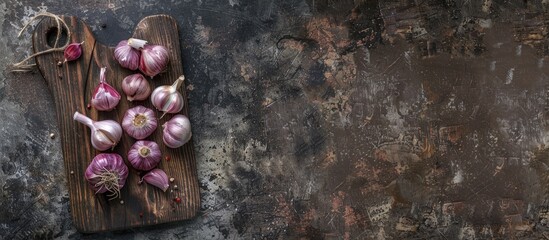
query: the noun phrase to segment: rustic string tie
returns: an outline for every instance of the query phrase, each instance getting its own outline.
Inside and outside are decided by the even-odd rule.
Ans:
[[[71,37],[71,32],[68,26],[64,20],[60,16],[47,12],[43,12],[45,13],[40,13],[30,19],[23,27],[17,36],[20,37],[26,28],[27,29],[31,24],[31,23],[39,19],[46,18],[53,18],[56,22],[58,31],[52,48],[43,51],[37,52],[12,65],[10,71],[13,72],[25,72],[32,71],[36,64],[27,62],[34,57],[49,53],[54,52],[64,51],[67,46],[69,45]],[[67,40],[63,46],[58,46],[62,31],[61,25],[66,29],[67,33]]]

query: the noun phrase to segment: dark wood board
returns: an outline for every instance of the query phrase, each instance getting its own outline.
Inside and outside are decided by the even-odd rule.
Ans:
[[[135,140],[124,133],[120,143],[112,150],[124,158],[130,170],[126,184],[121,192],[121,199],[109,200],[105,194],[95,194],[84,179],[85,170],[93,158],[100,152],[94,149],[90,142],[90,129],[72,119],[75,111],[81,112],[94,120],[112,119],[120,122],[127,109],[139,105],[154,109],[149,100],[128,102],[121,88],[121,82],[124,77],[137,72],[121,68],[113,56],[113,48],[97,42],[87,25],[77,17],[63,17],[71,32],[71,42],[84,42],[82,55],[78,60],[58,66],[58,62],[63,60],[63,52],[57,52],[36,56],[36,62],[49,87],[54,99],[62,146],[65,170],[70,197],[71,212],[75,226],[80,232],[95,232],[130,228],[183,220],[191,218],[195,215],[200,205],[199,191],[195,159],[192,141],[177,149],[167,148],[162,141],[162,125],[175,114],[168,114],[159,120],[158,129],[147,139],[159,143],[163,157],[159,167],[175,180],[168,191],[164,192],[148,184],[138,184],[141,173],[132,168],[127,159],[127,152]],[[168,48],[170,55],[170,61],[166,72],[160,74],[149,80],[153,88],[162,85],[171,85],[183,72],[177,23],[172,17],[165,15],[155,15],[144,18],[136,27],[133,37],[147,40],[152,44],[159,44]],[[110,112],[99,112],[92,108],[88,108],[93,90],[99,81],[100,67],[107,67],[107,81],[121,93],[122,98],[116,109]],[[33,35],[34,52],[51,49],[47,37],[56,31],[57,25],[53,19],[45,19],[38,24]],[[181,113],[188,116],[187,101]],[[180,89],[186,102],[185,86]],[[183,200],[179,204],[173,200],[178,196]],[[161,112],[157,112],[157,117],[161,116]]]

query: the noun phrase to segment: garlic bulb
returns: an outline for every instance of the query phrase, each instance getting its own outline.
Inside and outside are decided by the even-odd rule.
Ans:
[[[93,121],[88,117],[78,112],[75,112],[73,119],[89,127],[91,131],[91,142],[93,147],[99,151],[103,151],[114,148],[120,140],[122,135],[122,129],[120,125],[116,122],[111,120]]]
[[[124,40],[119,42],[114,51],[114,57],[122,67],[132,70],[136,70],[139,66],[140,52],[129,45],[128,41]]]
[[[91,101],[91,105],[98,110],[103,111],[109,111],[115,108],[119,102],[121,97],[119,93],[110,85],[106,81],[106,67],[102,67],[100,71],[100,81],[93,93]]]
[[[184,100],[182,95],[178,91],[179,88],[184,81],[185,77],[182,75],[171,85],[165,85],[157,87],[151,94],[151,101],[154,107],[158,110],[165,113],[160,117],[162,117],[167,113],[175,113],[180,112],[184,105]]]
[[[169,185],[168,178],[166,174],[163,170],[156,168],[145,174],[140,182],[144,181],[156,187],[160,188],[164,192],[168,189]]]
[[[90,186],[95,192],[96,194],[101,193],[110,192],[112,197],[111,199],[118,197],[120,194],[120,190],[125,184],[129,171],[122,158],[119,154],[113,153],[101,153],[94,157],[92,161],[87,168],[85,172],[85,178],[88,182]]]
[[[149,96],[151,92],[151,88],[149,83],[142,74],[136,73],[138,74],[133,74],[128,76],[123,79],[122,84],[122,88],[124,92],[127,96],[127,101],[140,100],[145,100]]]
[[[161,154],[159,146],[153,141],[148,141],[142,140],[134,143],[128,153],[128,159],[131,164],[135,169],[143,171],[147,171],[152,169],[160,163],[161,159]]]
[[[169,60],[169,55],[167,50],[165,47],[158,45],[147,45],[149,44],[143,46],[140,59],[139,66],[140,71],[146,75],[151,77],[151,78],[155,76],[161,72],[167,67]]]
[[[80,42],[82,43],[72,43],[67,46],[64,50],[64,62],[76,60],[77,59],[81,56],[82,52],[82,47],[81,45],[85,42]]]
[[[136,106],[136,107],[128,109],[125,114],[122,121],[122,128],[132,137],[136,139],[143,139],[147,137],[152,134],[157,127],[157,120],[154,111],[148,108],[141,106]]]
[[[188,118],[184,115],[178,114],[168,121],[163,125],[163,141],[168,147],[173,148],[177,148],[182,146],[189,141],[192,135],[190,122]]]

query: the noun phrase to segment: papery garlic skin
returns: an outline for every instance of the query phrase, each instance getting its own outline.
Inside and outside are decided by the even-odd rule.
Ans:
[[[161,152],[159,146],[155,142],[151,141],[142,140],[134,143],[128,153],[128,160],[135,169],[143,171],[147,171],[152,169],[156,167],[160,163],[161,159]]]
[[[153,105],[156,109],[165,113],[176,113],[182,110],[184,104],[184,100],[182,95],[178,91],[179,88],[184,81],[185,78],[182,74],[171,86],[167,85],[160,86],[155,89],[151,94],[151,101]]]
[[[152,170],[145,174],[140,182],[144,181],[154,186],[159,188],[163,191],[165,192],[169,187],[169,182],[168,178],[166,174],[163,170],[157,168]]]
[[[85,42],[80,42],[82,43],[72,43],[67,46],[64,50],[64,62],[76,60],[77,59],[81,56],[82,52],[82,47],[81,45]]]
[[[120,125],[116,122],[112,120],[93,121],[88,117],[78,112],[75,112],[73,118],[74,120],[86,125],[90,128],[91,132],[91,142],[93,147],[98,150],[103,151],[114,148],[120,140],[122,136],[122,129]]]
[[[132,137],[136,139],[143,139],[149,136],[154,132],[158,125],[156,117],[154,111],[148,108],[141,106],[136,106],[136,107],[128,109],[125,114],[122,121],[122,128]]]
[[[178,114],[168,121],[163,125],[163,141],[165,145],[171,148],[177,148],[182,146],[190,140],[192,136],[190,120],[184,115]]]
[[[94,90],[91,101],[91,105],[95,108],[100,111],[109,111],[115,108],[119,102],[121,98],[120,94],[110,85],[106,81],[106,67],[102,67],[100,71],[100,82]]]
[[[145,40],[134,38],[129,38],[127,42],[128,45],[137,50],[139,50],[143,49],[146,44],[148,44],[149,43]]]
[[[101,153],[94,157],[85,172],[85,178],[88,182],[90,186],[95,192],[96,194],[101,193],[110,192],[115,197],[119,196],[120,190],[125,184],[129,171],[122,158],[119,154],[113,153]]]
[[[136,73],[138,74],[133,74],[128,76],[123,79],[122,84],[122,88],[124,92],[127,96],[127,101],[140,100],[145,100],[149,96],[151,92],[151,88],[149,83],[142,74]]]
[[[138,69],[139,65],[140,53],[139,51],[131,47],[126,40],[124,40],[119,42],[114,51],[114,57],[122,67],[132,70],[134,70]]]
[[[160,45],[145,45],[141,51],[141,55],[140,59],[139,66],[140,71],[151,78],[155,76],[161,72],[167,67],[169,60],[169,56],[168,52],[166,48]]]

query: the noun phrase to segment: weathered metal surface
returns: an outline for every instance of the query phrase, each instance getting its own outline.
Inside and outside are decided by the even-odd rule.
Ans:
[[[24,55],[29,40],[14,40],[20,24],[40,9],[81,17],[91,25],[98,40],[112,45],[131,32],[131,28],[142,16],[163,12],[176,16],[180,24],[184,69],[189,79],[191,115],[203,200],[199,216],[194,220],[156,228],[89,236],[76,233],[70,222],[63,175],[58,173],[61,166],[58,139],[49,139],[49,133],[56,130],[51,101],[40,75],[3,73],[0,89],[1,150],[0,155],[0,231],[5,238],[49,237],[90,238],[101,236],[128,238],[256,238],[279,239],[291,238],[360,239],[489,239],[512,238],[541,239],[549,237],[549,196],[547,111],[548,95],[546,57],[548,50],[546,1],[433,1],[329,1],[321,0],[289,1],[181,1],[170,3],[152,1],[100,3],[88,0],[67,4],[7,0],[0,14],[2,25],[0,48],[6,57],[0,61],[3,66]]]

